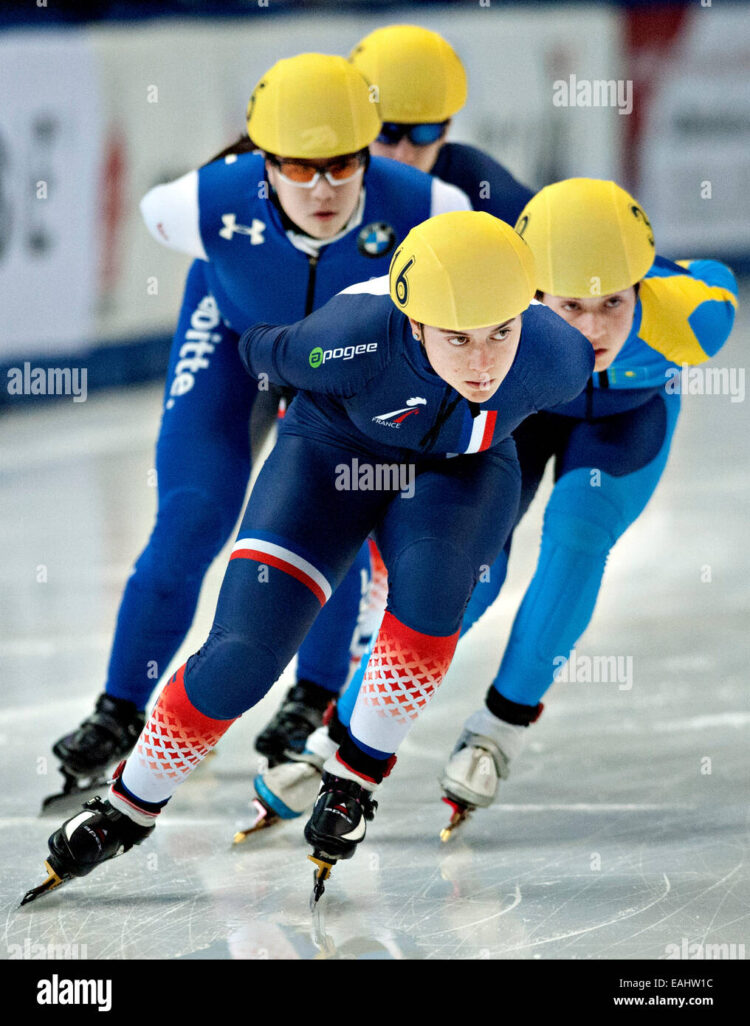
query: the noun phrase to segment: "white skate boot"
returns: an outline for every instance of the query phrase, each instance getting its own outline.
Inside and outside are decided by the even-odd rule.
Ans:
[[[445,794],[444,801],[452,807],[453,813],[450,822],[440,835],[443,842],[447,841],[455,830],[468,816],[473,809],[488,807],[494,801],[499,781],[508,777],[511,762],[521,752],[527,736],[527,727],[508,723],[495,716],[485,707],[470,715],[464,725],[464,729],[444,770],[440,782]]]
[[[327,726],[322,726],[308,736],[304,750],[292,760],[281,763],[256,776],[254,782],[257,797],[251,803],[256,813],[256,819],[250,827],[236,832],[233,843],[242,843],[250,834],[274,825],[282,820],[297,818],[313,805],[320,787],[324,763],[339,747],[329,736]]]

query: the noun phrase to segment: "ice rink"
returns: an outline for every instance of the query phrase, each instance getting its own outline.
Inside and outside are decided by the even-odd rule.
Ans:
[[[149,533],[155,506],[152,468],[161,397],[160,385],[0,411],[0,645],[3,700],[0,718],[0,889],[4,923],[0,959],[17,958],[37,944],[63,957],[206,959],[314,958],[473,959],[666,958],[690,945],[724,945],[729,958],[750,949],[750,874],[748,870],[748,612],[750,588],[748,541],[750,402],[723,395],[685,397],[669,465],[652,503],[612,553],[593,623],[578,647],[578,656],[614,655],[633,660],[628,681],[557,684],[547,696],[545,710],[495,807],[476,814],[446,846],[437,838],[448,816],[436,779],[465,716],[482,701],[535,561],[546,486],[516,535],[510,575],[498,603],[459,647],[449,678],[404,746],[394,775],[381,787],[379,811],[355,860],[338,865],[329,883],[321,931],[314,936],[308,904],[313,875],[300,819],[231,846],[233,831],[250,822],[248,807],[257,760],[252,741],[291,681],[291,667],[261,704],[245,715],[171,802],[152,838],[139,848],[19,911],[23,891],[42,881],[47,837],[64,816],[39,817],[41,799],[59,786],[51,744],[86,715],[103,684],[114,619],[126,576]],[[205,582],[198,616],[178,661],[195,651],[207,634],[224,565],[222,555]],[[717,365],[742,369],[747,357],[750,318],[746,307]]]

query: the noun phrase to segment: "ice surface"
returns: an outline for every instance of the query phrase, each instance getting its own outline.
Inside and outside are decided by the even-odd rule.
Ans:
[[[0,959],[19,957],[34,945],[89,958],[311,958],[321,953],[348,958],[665,958],[674,944],[749,944],[750,888],[747,865],[748,759],[748,470],[749,404],[721,396],[687,397],[669,465],[654,500],[612,553],[595,618],[578,652],[633,657],[632,689],[612,684],[560,684],[547,695],[547,707],[496,806],[476,814],[446,846],[437,838],[449,815],[436,781],[461,721],[482,699],[536,558],[542,502],[538,500],[516,536],[510,576],[498,604],[462,644],[442,690],[401,751],[398,767],[381,790],[379,812],[356,859],[338,866],[328,884],[316,945],[308,906],[313,874],[299,820],[231,846],[234,829],[250,822],[251,781],[258,764],[251,744],[290,681],[289,670],[267,698],[230,730],[217,752],[178,792],[151,839],[140,848],[18,912],[22,892],[42,880],[47,837],[63,816],[38,817],[41,798],[58,786],[50,744],[86,714],[103,681],[114,618],[129,567],[147,539],[156,502],[149,476],[160,409],[160,388],[150,387],[0,414],[0,670],[3,686],[0,719],[0,896],[5,917]],[[199,646],[208,631],[225,560],[221,556],[206,579],[199,614],[179,661]],[[748,316],[746,312],[719,364],[742,367],[748,348]]]

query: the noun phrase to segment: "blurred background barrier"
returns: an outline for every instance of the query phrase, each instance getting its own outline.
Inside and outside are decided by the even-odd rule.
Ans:
[[[451,138],[483,146],[532,188],[571,175],[617,178],[639,198],[652,217],[660,251],[671,256],[718,255],[739,268],[750,265],[750,211],[745,199],[750,161],[750,58],[745,5],[696,0],[688,4],[606,4],[414,3],[402,5],[257,2],[160,4],[156,19],[151,5],[122,3],[75,5],[80,21],[30,2],[7,6],[0,17],[0,373],[23,362],[86,365],[90,388],[144,380],[163,373],[189,261],[153,241],[142,224],[137,203],[149,188],[198,166],[244,132],[244,109],[253,84],[276,59],[307,50],[347,54],[357,40],[380,24],[413,21],[442,33],[454,45],[469,71],[469,102],[452,124]],[[0,402],[16,399],[1,389]]]

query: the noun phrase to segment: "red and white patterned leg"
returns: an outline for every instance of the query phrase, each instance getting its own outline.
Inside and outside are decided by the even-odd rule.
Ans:
[[[386,611],[364,678],[351,719],[350,731],[356,740],[382,752],[395,752],[441,683],[451,663],[460,631],[446,638],[423,634],[406,626],[390,613]]]
[[[172,796],[176,789],[215,746],[234,720],[216,720],[204,715],[192,703],[186,693],[183,680],[184,665],[172,676],[163,690],[122,772],[121,779],[126,790],[137,799],[150,804],[163,802]],[[114,795],[110,791],[110,799],[113,804],[128,801],[120,794]]]

